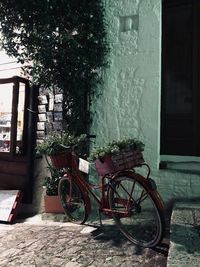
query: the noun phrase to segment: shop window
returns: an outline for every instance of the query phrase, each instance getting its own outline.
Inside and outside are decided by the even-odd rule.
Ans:
[[[0,87],[0,152],[10,152],[11,131],[11,122],[12,114],[13,88],[13,83],[10,83],[6,84],[1,84]]]
[[[26,146],[25,147],[26,135],[27,123],[25,119],[27,111],[26,107],[27,105],[27,101],[25,97],[27,88],[27,84],[26,80],[20,79],[16,78],[11,78],[9,79],[1,79],[0,90],[0,153],[6,153],[14,155],[19,154],[24,154]]]

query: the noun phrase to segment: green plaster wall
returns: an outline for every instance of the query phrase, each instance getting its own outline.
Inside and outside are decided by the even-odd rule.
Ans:
[[[162,7],[161,0],[105,0],[106,10],[106,18],[108,26],[108,39],[110,46],[110,56],[109,54],[110,65],[108,69],[103,72],[104,84],[100,89],[101,94],[94,97],[92,109],[93,115],[93,121],[91,129],[91,133],[95,133],[97,136],[96,144],[101,145],[110,140],[125,137],[136,137],[142,140],[145,144],[145,150],[144,154],[146,162],[148,162],[152,169],[152,176],[156,180],[160,193],[166,201],[172,198],[187,198],[198,197],[200,194],[200,179],[198,175],[186,174],[174,171],[160,170],[158,169],[160,158],[160,106],[161,84],[161,17]]]

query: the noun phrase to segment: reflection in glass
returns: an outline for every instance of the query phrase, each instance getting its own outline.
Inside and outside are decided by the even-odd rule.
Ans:
[[[17,126],[17,135],[16,152],[17,154],[22,153],[22,141],[24,126],[24,114],[25,96],[25,85],[24,83],[20,83],[19,86],[19,91],[18,108]]]
[[[4,84],[0,85],[0,152],[10,152],[11,125],[12,105],[12,99],[13,83],[8,83],[10,84]]]

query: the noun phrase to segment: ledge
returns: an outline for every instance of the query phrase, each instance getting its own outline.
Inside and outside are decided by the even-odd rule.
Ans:
[[[170,233],[171,231],[170,240],[170,244],[169,253],[167,261],[167,267],[182,266],[200,266],[200,242],[199,238],[200,232],[200,224],[199,226],[200,218],[200,202],[183,202],[181,203],[177,203],[174,205],[171,219]]]
[[[183,173],[196,174],[200,175],[200,159],[199,157],[177,156],[163,155],[160,157],[161,159],[159,166],[159,169],[174,171]]]
[[[67,222],[69,221],[66,215],[64,214],[47,213],[42,213],[41,216],[42,220],[48,220],[56,222]]]

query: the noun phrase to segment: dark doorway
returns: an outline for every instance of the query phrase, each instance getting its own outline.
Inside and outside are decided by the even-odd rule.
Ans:
[[[162,95],[161,134],[161,154],[176,155],[185,155],[200,156],[200,118],[199,120],[200,108],[199,68],[200,54],[200,1],[186,0],[168,0],[163,1],[162,30]]]

